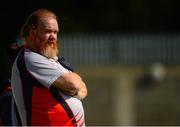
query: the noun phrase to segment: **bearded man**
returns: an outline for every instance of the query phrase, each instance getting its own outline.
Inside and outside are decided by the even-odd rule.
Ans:
[[[76,73],[69,70],[61,65],[58,61],[58,44],[57,38],[59,30],[57,19],[57,17],[52,11],[45,9],[39,9],[31,14],[27,19],[25,23],[22,28],[22,35],[25,40],[25,46],[21,50],[18,55],[13,65],[12,72],[11,81],[13,94],[21,120],[23,126],[81,126],[85,126],[84,111],[83,106],[81,100],[87,96],[87,89],[85,84],[81,77]]]

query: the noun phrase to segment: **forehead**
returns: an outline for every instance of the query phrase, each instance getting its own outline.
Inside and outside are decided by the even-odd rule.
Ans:
[[[58,30],[58,23],[56,19],[49,17],[47,18],[41,18],[38,25],[39,28],[48,29]]]

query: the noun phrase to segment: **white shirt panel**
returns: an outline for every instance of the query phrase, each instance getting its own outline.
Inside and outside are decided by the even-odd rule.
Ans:
[[[27,116],[26,115],[24,101],[22,90],[22,86],[19,72],[17,66],[17,59],[16,59],[14,64],[13,65],[12,70],[11,83],[13,95],[18,108],[18,112],[22,115],[20,115],[22,124],[25,125],[26,125],[27,122],[26,119]]]

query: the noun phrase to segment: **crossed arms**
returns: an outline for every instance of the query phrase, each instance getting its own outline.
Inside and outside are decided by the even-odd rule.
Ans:
[[[73,96],[81,100],[85,98],[87,95],[87,89],[85,84],[81,77],[76,73],[72,72],[68,72],[70,73],[66,73],[61,76],[55,81],[54,81],[52,85],[58,88],[64,92],[65,94]]]

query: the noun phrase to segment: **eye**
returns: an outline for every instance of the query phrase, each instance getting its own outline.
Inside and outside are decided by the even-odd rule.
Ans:
[[[48,30],[47,33],[52,33],[52,31],[50,30]]]
[[[59,31],[54,31],[54,34],[57,34],[58,32]]]

